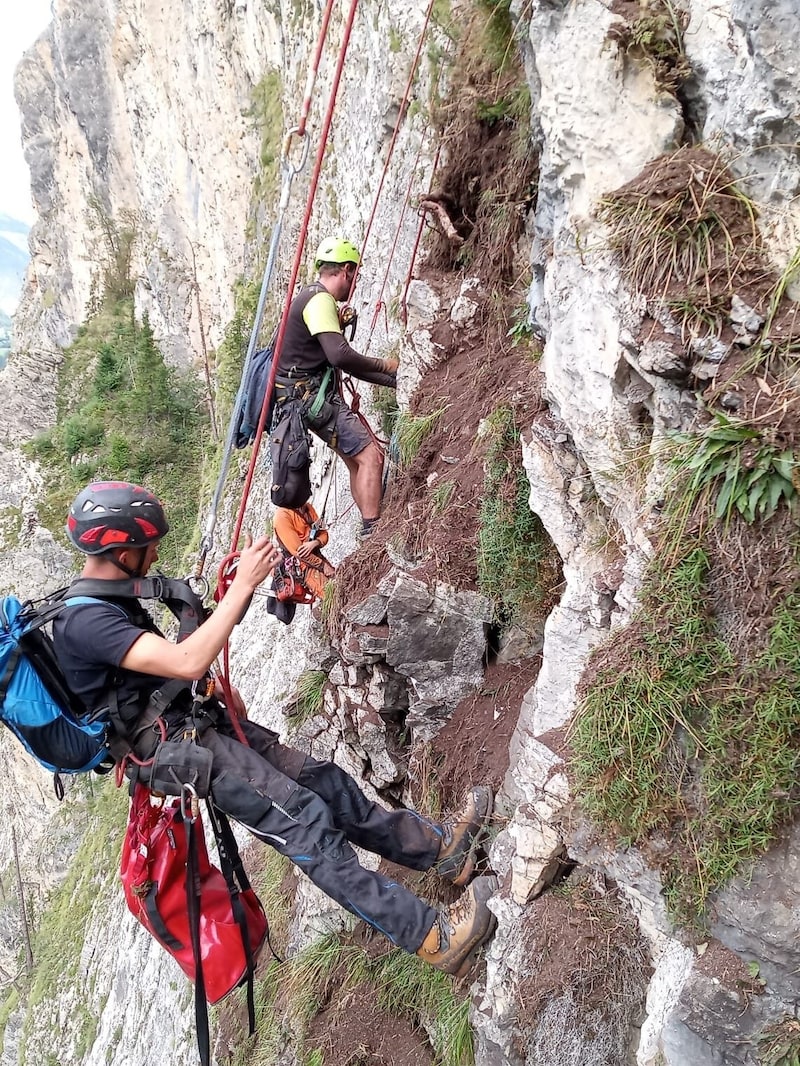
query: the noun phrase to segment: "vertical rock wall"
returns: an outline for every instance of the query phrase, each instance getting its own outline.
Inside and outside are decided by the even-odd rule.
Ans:
[[[570,722],[578,680],[590,649],[630,614],[650,547],[647,520],[649,485],[637,479],[629,456],[693,417],[693,395],[654,369],[636,336],[645,309],[622,282],[597,213],[599,198],[635,177],[647,162],[695,136],[721,145],[758,204],[774,261],[784,264],[797,244],[798,4],[691,1],[684,41],[693,74],[678,96],[658,88],[650,66],[625,54],[608,34],[620,17],[596,0],[535,0],[518,9],[532,100],[533,135],[541,158],[538,204],[533,222],[531,318],[545,342],[542,362],[550,410],[526,432],[524,453],[532,504],[562,556],[566,589],[547,622],[541,678],[524,700],[500,810],[510,818],[491,853],[505,886],[494,904],[500,922],[475,1015],[479,1066],[637,1065],[642,1066],[743,1066],[753,1060],[742,1042],[767,1020],[797,1008],[797,990],[785,975],[798,961],[784,943],[796,933],[791,877],[781,884],[781,926],[764,900],[771,873],[759,874],[753,892],[738,882],[720,903],[716,934],[723,944],[766,959],[770,993],[743,1014],[742,1003],[700,969],[696,953],[678,942],[665,915],[657,879],[636,853],[609,853],[561,822],[570,787],[551,736]],[[16,83],[37,210],[28,286],[17,321],[17,353],[1,380],[8,400],[0,417],[2,505],[35,495],[37,474],[21,457],[17,442],[53,419],[58,352],[81,323],[107,253],[98,217],[136,224],[136,299],[172,362],[191,364],[199,354],[198,301],[212,347],[232,315],[234,281],[262,259],[272,205],[252,203],[253,182],[261,172],[261,134],[252,112],[253,89],[271,70],[279,71],[287,124],[297,115],[318,12],[252,0],[118,0],[55,0],[53,25],[23,61]],[[617,881],[623,906],[647,940],[654,976],[630,978],[646,1015],[615,1030],[581,1028],[575,1006],[562,997],[548,1017],[550,1040],[520,1021],[542,975],[531,963],[532,901],[564,853]],[[326,231],[363,234],[381,173],[423,13],[404,3],[359,9],[309,239],[311,247]],[[195,1061],[183,996],[166,1019],[158,990],[180,980],[112,900],[99,900],[92,931],[119,925],[124,965],[87,946],[76,982],[24,1046],[28,1061],[45,1057],[56,1021],[88,1001],[99,1021],[90,1053],[78,1058],[76,1033],[58,1061],[149,1066],[155,1046],[175,1065]],[[403,676],[422,713],[451,699],[458,634],[427,673],[410,654],[403,627],[416,603],[408,581],[384,590],[388,630],[353,654],[393,656],[391,672],[359,659],[340,667],[333,710],[355,735],[351,748],[323,730],[317,739],[319,753],[371,766],[376,785],[390,784],[394,770],[373,730],[379,688]],[[405,277],[417,218],[403,209],[408,190],[428,187],[431,135],[426,120],[432,70],[426,58],[383,191],[359,290],[365,308],[397,295]],[[279,729],[281,707],[303,667],[326,661],[308,626],[280,629],[258,601],[233,643],[235,677],[258,718]],[[68,563],[32,516],[22,552],[0,550],[2,582],[49,585]],[[26,861],[34,867],[46,852],[50,805],[9,766],[0,778],[0,798],[21,824],[38,825],[26,841]],[[295,200],[282,245],[282,273],[290,260],[309,171],[295,182]],[[335,44],[323,56],[311,126],[317,129],[336,59]],[[475,639],[460,686],[474,685],[485,618],[479,604],[472,620]],[[20,1019],[12,1017],[0,1063],[20,1062]],[[263,492],[256,492],[247,524],[258,530],[268,515]],[[319,921],[320,899],[308,892],[299,907],[303,919]],[[372,352],[394,339],[394,326],[377,322]],[[331,41],[340,40],[345,10],[336,8]],[[403,216],[385,292],[382,274]]]
[[[264,124],[256,103],[260,84],[269,76],[282,131],[297,123],[319,27],[319,6],[244,0],[120,0],[54,0],[52,25],[20,63],[15,84],[38,221],[31,234],[32,262],[15,326],[15,351],[0,380],[6,401],[0,414],[0,509],[13,511],[14,529],[0,539],[0,585],[37,595],[62,583],[74,561],[37,522],[35,501],[41,480],[19,445],[53,421],[61,353],[87,314],[110,256],[105,224],[136,230],[132,264],[137,314],[147,314],[165,356],[175,365],[196,365],[201,355],[200,314],[210,348],[217,347],[233,314],[236,281],[260,281],[279,193],[278,144],[262,142]],[[396,298],[408,269],[418,216],[404,205],[412,189],[427,189],[433,148],[428,122],[429,92],[438,69],[424,53],[390,167],[382,173],[425,12],[403,4],[358,10],[323,167],[301,280],[307,280],[313,248],[328,231],[361,240],[381,181],[383,188],[360,281],[359,306]],[[43,1061],[148,1066],[157,1058],[177,1065],[196,1062],[189,987],[175,965],[122,908],[114,886],[98,895],[73,983],[24,1027],[19,1011],[7,1023],[0,1062]],[[232,639],[233,675],[256,719],[283,731],[282,710],[302,669],[319,666],[327,653],[302,614],[291,630],[277,624],[257,597],[246,624]],[[49,795],[48,779],[4,736],[0,807],[18,826],[24,869],[40,899],[64,877],[76,842],[67,835],[55,850],[53,826],[65,816]],[[309,160],[294,181],[273,288],[283,298],[348,10],[336,5],[309,115]],[[312,891],[298,898],[295,948],[319,927],[324,901]],[[11,901],[3,913],[0,956],[11,971],[20,942]],[[263,530],[269,514],[262,478],[257,477],[246,528]],[[354,545],[349,521],[341,520],[332,554],[335,562]],[[329,515],[347,512],[350,501],[340,479],[331,494]],[[373,355],[388,342],[385,316],[369,333]],[[221,515],[217,545],[230,537],[229,515]],[[10,837],[0,836],[0,862],[10,861]],[[314,468],[318,481],[325,463],[321,456]],[[335,754],[320,742],[319,754]]]
[[[635,17],[635,5],[599,5],[591,0],[542,2],[518,8],[525,32],[525,55],[533,97],[534,130],[541,149],[541,175],[532,260],[531,316],[545,342],[543,360],[550,414],[530,427],[523,447],[533,510],[539,514],[563,557],[566,590],[546,624],[543,667],[538,682],[523,703],[506,786],[511,820],[492,848],[493,865],[507,876],[508,892],[497,902],[500,930],[490,950],[487,989],[477,1009],[481,1064],[636,1063],[640,1066],[754,1062],[753,1040],[767,1021],[791,1015],[798,1004],[785,970],[769,986],[770,996],[756,1000],[727,988],[676,940],[664,911],[658,879],[635,854],[610,854],[563,825],[570,792],[550,731],[567,727],[575,707],[575,689],[590,649],[629,617],[643,568],[651,552],[647,516],[656,492],[637,475],[636,450],[655,452],[665,430],[688,426],[695,411],[694,397],[654,370],[636,337],[645,307],[628,291],[609,252],[609,235],[598,216],[600,198],[634,178],[647,162],[696,138],[721,149],[757,206],[774,261],[782,267],[797,248],[797,50],[800,35],[797,4],[689,3],[684,43],[692,74],[678,97],[658,87],[652,66],[627,54],[608,35],[623,13]],[[654,967],[638,1049],[575,1040],[569,1024],[544,1048],[519,1033],[520,962],[513,953],[524,933],[528,901],[540,891],[542,874],[561,852],[614,878],[649,940]],[[714,929],[724,944],[752,959],[775,958],[775,942],[796,936],[797,907],[788,934],[784,907],[764,908],[738,882],[721,897],[725,915],[730,897],[738,898],[736,934],[725,919]]]

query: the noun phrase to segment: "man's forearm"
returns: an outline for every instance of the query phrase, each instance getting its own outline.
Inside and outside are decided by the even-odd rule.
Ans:
[[[396,387],[396,375],[387,369],[386,359],[363,356],[350,346],[342,334],[322,333],[317,337],[327,360],[332,366],[360,379],[375,384]]]

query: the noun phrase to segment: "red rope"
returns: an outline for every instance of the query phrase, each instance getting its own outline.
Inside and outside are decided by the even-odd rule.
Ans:
[[[408,315],[407,300],[408,292],[412,278],[426,219],[424,214],[420,212],[420,219],[409,265],[400,305],[403,322],[407,323]],[[441,144],[435,154],[429,192],[433,190],[435,178],[440,156]]]
[[[405,118],[407,106],[414,78],[421,54],[427,30],[435,0],[429,0],[428,6],[419,39],[417,49],[409,74],[403,98],[393,132],[384,166],[374,200],[361,246],[361,262],[363,263],[364,255],[372,229],[383,187],[398,136],[401,124]],[[347,303],[352,299],[361,265],[360,263],[356,269],[351,285]]]
[[[346,24],[319,143],[294,259],[274,348],[272,365],[263,401],[242,496],[232,537],[231,552],[236,550],[241,534],[245,513],[265,426],[266,417],[272,395],[291,304],[302,260],[303,251],[325,153],[341,77],[359,0],[352,0]]]
[[[426,127],[417,149],[413,165],[411,167],[404,200],[400,215],[395,230],[393,241],[387,261],[375,310],[364,350],[364,355],[368,352],[371,344],[374,331],[378,321],[380,309],[384,310],[385,329],[388,336],[388,319],[385,303],[383,299],[400,234],[410,200],[418,163],[429,127]]]
[[[272,394],[290,307],[302,259],[302,255],[314,202],[346,55],[354,23],[358,0],[352,0],[339,53],[311,180],[291,274],[275,343],[273,361],[263,400],[242,495],[236,517],[230,552],[221,565],[229,567],[238,550],[239,543]],[[238,738],[244,744],[248,743],[234,710],[230,680],[229,641],[223,647],[223,668],[220,677],[231,723]],[[315,78],[324,39],[327,32],[333,1],[328,0],[312,66]],[[304,130],[309,108],[313,79],[310,75],[301,113],[301,126]]]
[[[305,135],[306,123],[310,109],[312,96],[324,44],[327,34],[330,20],[335,0],[327,0],[315,51],[308,77],[296,133],[301,137]]]

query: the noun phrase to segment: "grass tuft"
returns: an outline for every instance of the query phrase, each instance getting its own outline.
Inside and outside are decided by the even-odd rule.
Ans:
[[[408,466],[414,460],[427,436],[431,433],[441,418],[448,409],[448,405],[437,409],[426,415],[415,416],[405,411],[399,413],[396,420],[394,435],[401,466]]]
[[[683,335],[717,334],[733,292],[745,284],[764,297],[770,286],[770,275],[758,230],[755,204],[738,188],[722,157],[702,148],[683,148],[651,161],[636,179],[601,200],[601,216],[611,229],[610,247],[617,253],[623,272],[634,289],[658,305],[670,309],[678,320]]]
[[[759,1041],[758,1062],[763,1066],[800,1066],[800,1020],[789,1016],[781,1021],[767,1027],[763,1032]]]
[[[320,713],[323,707],[324,692],[327,681],[327,675],[323,670],[306,669],[298,678],[293,695],[290,699],[286,711],[287,717],[291,718],[293,725],[297,726]]]
[[[782,826],[791,818],[797,804],[800,757],[800,592],[786,597],[775,610],[765,647],[750,658],[734,655],[714,619],[709,581],[710,559],[702,546],[694,545],[669,569],[652,568],[643,590],[641,606],[632,623],[594,654],[581,688],[582,699],[571,733],[576,791],[585,810],[595,821],[613,828],[623,843],[645,845],[662,835],[670,837],[670,849],[656,848],[669,904],[679,921],[702,924],[708,897],[775,841]]]
[[[407,1018],[427,1031],[440,1066],[472,1066],[474,1059],[471,1028],[469,1024],[469,997],[458,993],[452,978],[428,966],[415,956],[395,948],[376,958],[360,946],[343,940],[334,932],[319,938],[280,967],[271,963],[257,989],[258,1046],[245,1057],[234,1058],[234,1066],[271,1066],[282,1043],[291,1038],[301,1062],[315,1063],[319,1048],[304,1046],[309,1023],[335,997],[345,1001],[349,990],[365,985],[371,988],[380,1007],[389,1014]]]
[[[453,497],[456,486],[453,480],[448,479],[439,481],[431,488],[430,494],[435,516],[440,516],[446,511]]]

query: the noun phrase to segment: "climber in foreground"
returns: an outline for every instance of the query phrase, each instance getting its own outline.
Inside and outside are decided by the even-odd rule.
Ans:
[[[169,528],[161,503],[142,486],[104,481],[83,488],[70,507],[66,528],[70,541],[86,558],[81,576],[108,582],[108,601],[103,597],[73,606],[54,622],[54,648],[70,687],[89,709],[120,726],[140,761],[150,760],[163,740],[184,740],[212,752],[210,797],[215,806],[291,860],[327,895],[405,950],[446,972],[460,974],[470,967],[472,952],[492,934],[496,923],[486,903],[498,886],[494,876],[476,877],[452,907],[437,910],[388,877],[360,866],[353,844],[414,870],[433,869],[457,886],[465,885],[474,871],[476,848],[492,809],[492,792],[483,785],[471,788],[462,809],[440,824],[407,810],[388,811],[367,799],[353,778],[332,762],[315,760],[278,742],[277,734],[244,719],[244,708],[234,689],[232,698],[247,744],[241,743],[217,689],[199,705],[197,694],[212,691],[210,669],[261,582],[270,574],[280,555],[267,536],[245,545],[230,587],[214,613],[176,644],[164,638],[137,599],[115,595],[115,581],[144,578],[157,560],[159,543]],[[131,766],[127,772],[149,784],[150,766]]]
[[[300,291],[291,303],[276,378],[276,404],[301,398],[308,412],[320,392],[326,370],[342,371],[367,382],[395,388],[398,360],[362,356],[344,338],[337,305],[348,298],[360,259],[359,252],[349,241],[329,237],[319,244],[315,259],[318,280]],[[310,429],[341,457],[349,471],[351,493],[362,517],[362,536],[369,536],[380,515],[382,488],[383,452],[359,416],[345,403],[336,386],[335,375],[329,375],[321,410],[308,420]]]

